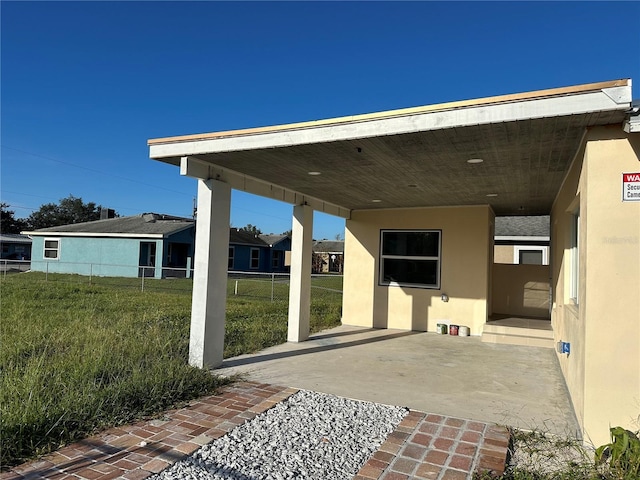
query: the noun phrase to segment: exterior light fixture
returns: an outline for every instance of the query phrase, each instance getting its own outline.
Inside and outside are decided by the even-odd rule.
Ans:
[[[449,301],[449,297],[446,293],[442,293],[441,298],[442,301],[446,303],[447,302]]]
[[[416,184],[408,184],[407,187],[410,188],[416,188],[419,186]]]
[[[318,176],[321,175],[321,172],[317,171],[310,171],[309,170],[308,175],[314,176]]]
[[[374,199],[373,198],[372,203],[380,203],[383,201],[379,199]]]
[[[474,158],[467,160],[467,163],[472,164],[478,164],[483,162],[485,160],[478,158]]]
[[[495,193],[490,193],[485,195],[488,197],[496,197],[499,195]]]

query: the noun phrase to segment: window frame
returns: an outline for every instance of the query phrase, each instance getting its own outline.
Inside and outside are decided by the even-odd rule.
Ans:
[[[549,265],[548,254],[548,247],[544,246],[532,246],[514,245],[514,253],[513,264],[522,264],[520,256],[522,252],[541,252],[541,264],[528,264],[531,265]]]
[[[260,248],[255,247],[251,247],[250,250],[250,257],[249,268],[252,270],[258,270],[260,267]],[[254,258],[254,252],[257,252],[257,255],[255,259]],[[254,261],[254,259],[256,263],[254,267]]]
[[[61,239],[52,237],[45,237],[43,243],[43,258],[45,261],[60,260],[61,243]],[[56,251],[56,257],[49,257],[46,255],[47,251]],[[56,248],[47,247],[47,242],[56,242]]]
[[[230,245],[229,247],[228,260],[228,270],[230,270],[234,269],[235,263],[235,246]]]
[[[383,286],[413,288],[417,288],[435,290],[441,290],[442,250],[442,229],[380,229],[379,256],[378,285]],[[384,248],[384,239],[385,233],[438,233],[438,256],[411,255],[395,255],[383,254]],[[411,283],[388,281],[384,281],[384,260],[388,258],[409,260],[436,261],[436,284]]]
[[[272,266],[271,264],[272,269],[276,269],[280,268],[280,258],[281,256],[278,250],[272,250]]]

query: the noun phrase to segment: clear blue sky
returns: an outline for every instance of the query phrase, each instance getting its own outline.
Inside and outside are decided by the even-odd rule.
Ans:
[[[22,218],[41,205],[71,195],[116,209],[122,216],[152,211],[190,217],[196,181],[179,176],[178,169],[149,159],[146,141],[150,138],[279,124],[630,77],[635,81],[634,96],[640,98],[640,2],[407,2],[302,3],[292,2],[1,2],[1,198]],[[280,233],[291,227],[291,206],[234,191],[231,217],[233,226],[256,225],[266,233]],[[344,231],[344,220],[316,213],[313,238],[333,238]]]

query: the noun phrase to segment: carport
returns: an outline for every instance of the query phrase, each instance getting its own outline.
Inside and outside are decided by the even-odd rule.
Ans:
[[[225,292],[226,276],[230,195],[232,188],[293,204],[290,300],[288,341],[301,342],[309,337],[309,309],[313,210],[346,218],[343,324],[435,332],[436,321],[467,322],[473,335],[479,335],[491,312],[491,275],[494,217],[505,215],[552,215],[552,251],[560,254],[553,261],[554,309],[569,303],[572,297],[564,292],[567,253],[573,248],[582,255],[588,254],[585,245],[572,245],[567,225],[588,199],[574,190],[572,172],[586,162],[590,141],[604,140],[620,141],[619,166],[610,161],[610,168],[634,169],[634,156],[627,137],[639,129],[636,114],[632,109],[630,79],[597,83],[293,124],[149,140],[151,158],[179,166],[181,175],[198,178],[198,211],[190,350],[190,364],[203,368],[221,365],[224,339]],[[581,345],[575,363],[562,364],[581,424],[585,422],[585,356]],[[559,213],[555,211],[564,192],[577,198]],[[583,293],[587,274],[581,269],[575,288]],[[634,219],[637,212],[625,207],[623,217]],[[574,314],[585,320],[586,308]],[[554,238],[562,241],[554,250]],[[556,321],[566,321],[560,312]]]

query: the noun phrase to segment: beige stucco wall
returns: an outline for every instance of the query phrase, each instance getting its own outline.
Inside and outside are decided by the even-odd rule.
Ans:
[[[556,340],[571,342],[571,354],[558,356],[579,422],[584,430],[585,439],[599,445],[609,440],[608,427],[619,425],[634,430],[640,410],[640,202],[622,202],[622,172],[640,172],[640,135],[626,135],[619,126],[595,128],[588,132],[583,150],[579,153],[554,204],[551,217],[552,237],[553,308],[552,321]],[[578,207],[580,211],[580,253],[579,306],[570,299],[571,259],[570,251],[571,215]]]
[[[401,209],[354,211],[346,223],[345,236],[345,258],[343,308],[343,324],[359,326],[424,331],[436,331],[436,324],[443,321],[470,327],[472,335],[480,335],[487,316],[493,245],[493,211],[487,206],[464,207]],[[441,289],[410,288],[378,285],[380,238],[380,229],[442,229]],[[441,299],[441,293],[447,293],[450,299],[446,304]]]
[[[493,267],[492,296],[493,313],[521,316],[528,316],[544,318],[549,318],[549,289],[550,283],[549,279],[550,273],[549,267],[544,265],[511,265],[495,263]]]
[[[494,262],[501,264],[514,264],[514,245],[495,245],[494,250]]]

